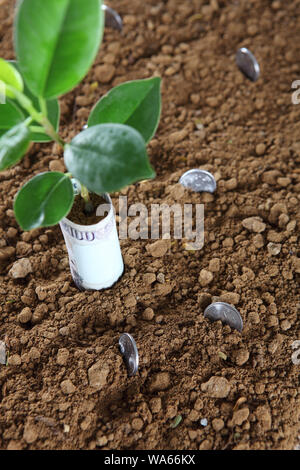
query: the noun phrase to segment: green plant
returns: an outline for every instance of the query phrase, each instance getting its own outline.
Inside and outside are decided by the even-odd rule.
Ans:
[[[60,112],[58,98],[72,89],[85,77],[95,58],[102,39],[104,21],[100,0],[22,0],[18,2],[14,28],[14,38],[16,61],[8,62],[0,58],[0,79],[4,84],[6,103],[0,106],[0,170],[8,168],[20,161],[27,151],[31,142],[56,141],[64,150],[64,161],[69,173],[47,172],[36,175],[23,186],[15,198],[14,209],[17,221],[24,230],[55,225],[71,211],[74,200],[74,194],[71,178],[79,179],[82,189],[82,195],[88,204],[90,191],[98,194],[117,191],[127,185],[143,179],[153,178],[155,174],[149,162],[146,146],[158,127],[161,108],[160,81],[158,77],[124,83],[114,88],[95,105],[88,120],[88,127],[69,142],[64,142],[58,132]]]

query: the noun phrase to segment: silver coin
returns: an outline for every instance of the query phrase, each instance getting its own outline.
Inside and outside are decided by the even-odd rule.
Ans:
[[[191,169],[182,175],[180,179],[179,178],[179,183],[185,187],[193,190],[196,192],[208,192],[213,193],[216,189],[216,182],[214,176],[206,170],[196,169]]]
[[[236,61],[237,65],[243,74],[249,79],[254,82],[257,81],[260,75],[260,67],[255,57],[247,48],[243,47],[237,51],[236,56]]]
[[[241,332],[243,328],[243,322],[240,314],[236,308],[229,304],[224,302],[216,302],[211,304],[206,308],[203,315],[213,321],[221,320],[222,322],[227,324],[231,327]]]
[[[127,333],[121,335],[119,342],[119,348],[124,360],[127,367],[128,373],[130,377],[136,374],[139,364],[139,357],[137,347],[135,341],[131,335]]]
[[[73,178],[72,177],[71,182],[73,187],[74,193],[74,195],[79,195],[81,192],[81,185],[79,181],[77,179]]]
[[[119,14],[116,11],[109,7],[103,4],[102,8],[105,13],[105,26],[120,31],[122,31],[123,27],[123,23],[121,18]]]
[[[5,365],[6,363],[6,346],[4,342],[2,341],[0,341],[0,364]]]

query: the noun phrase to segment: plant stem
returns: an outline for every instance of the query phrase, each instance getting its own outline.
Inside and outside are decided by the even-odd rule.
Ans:
[[[88,190],[84,185],[81,185],[81,196],[84,200],[86,203],[90,202],[90,198]]]
[[[30,126],[29,128],[32,133],[44,133],[45,131],[44,127],[40,126]]]
[[[40,97],[39,100],[40,108],[43,115],[43,116],[48,117],[48,111],[46,102],[44,98]]]
[[[48,135],[55,141],[64,149],[65,143],[57,133],[52,125],[46,116],[43,116],[41,122],[41,123],[43,126],[47,135]]]
[[[33,119],[31,116],[27,118],[24,122],[24,124],[28,127],[29,127],[33,120]]]
[[[57,133],[49,120],[47,116],[47,108],[45,100],[42,97],[40,100],[40,104],[42,112],[37,111],[34,107],[32,101],[25,95],[14,88],[8,85],[7,88],[12,91],[20,105],[29,113],[33,120],[39,123],[43,127],[46,134],[48,135],[62,147],[64,148],[65,143]]]
[[[81,185],[81,196],[84,200],[85,202],[85,206],[84,211],[86,215],[89,215],[93,213],[94,209],[93,203],[91,202],[88,190],[84,185]]]

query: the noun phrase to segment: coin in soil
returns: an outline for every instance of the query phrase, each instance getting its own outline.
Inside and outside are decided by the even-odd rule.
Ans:
[[[221,320],[222,322],[227,324],[231,327],[241,332],[243,328],[243,322],[240,314],[236,308],[229,304],[224,302],[216,302],[211,304],[206,308],[203,315],[213,321]]]
[[[120,16],[116,11],[109,7],[103,4],[102,8],[105,13],[105,26],[119,31],[121,32],[123,28],[123,24],[122,20]]]
[[[6,346],[4,342],[2,341],[0,341],[0,364],[5,365],[6,363]]]
[[[71,182],[73,187],[74,193],[74,195],[79,195],[81,192],[81,185],[79,181],[77,179],[73,178],[72,177]]]
[[[239,49],[238,50],[236,54],[236,61],[237,65],[243,74],[249,79],[254,82],[257,81],[260,75],[260,67],[255,57],[247,48],[243,47]]]
[[[206,192],[213,193],[216,189],[216,182],[214,176],[206,170],[196,169],[191,169],[186,172],[180,177],[179,182],[181,184],[185,187],[192,190],[196,192]]]
[[[129,333],[125,333],[120,336],[119,342],[119,347],[128,371],[128,375],[131,376],[135,375],[138,369],[139,361],[139,357],[137,347],[135,341]]]

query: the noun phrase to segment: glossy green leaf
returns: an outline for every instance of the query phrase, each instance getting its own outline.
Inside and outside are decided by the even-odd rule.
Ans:
[[[125,124],[134,128],[140,132],[146,142],[149,142],[154,135],[158,126],[161,112],[161,94],[160,89],[161,79],[158,77],[149,79],[132,81],[124,83],[114,88],[96,104],[91,113],[88,122],[88,126],[106,123],[116,123]]]
[[[19,91],[22,92],[24,87],[22,78],[20,74],[10,63],[5,60],[1,58],[0,59],[0,81],[4,82],[5,85],[9,85]],[[14,98],[14,93],[6,88],[5,93],[5,95],[10,98]]]
[[[72,184],[70,178],[65,174],[58,172],[45,172],[34,177],[25,184],[18,193],[15,199],[14,208],[16,219],[23,230],[30,230],[39,227],[44,227],[56,225],[60,220],[68,214],[72,207],[74,200],[74,193]]]
[[[0,139],[0,170],[8,168],[18,162],[25,154],[28,149],[30,142],[30,134],[27,126],[23,123],[18,124],[6,132]]]
[[[84,78],[91,66],[96,56],[102,39],[104,18],[100,0],[20,0],[15,21],[15,49],[22,74],[29,88],[34,95],[50,99],[57,97],[71,90]]]
[[[156,175],[149,163],[145,142],[141,135],[134,129],[128,126],[119,124],[103,124],[91,127],[82,132],[73,139],[70,144],[65,147],[65,162],[69,172],[82,183],[87,187],[89,191],[97,193],[112,192],[117,191],[126,186],[139,180],[152,178]]]
[[[7,100],[5,104],[0,105],[0,137],[4,134],[10,129],[18,124],[19,124],[25,120],[25,114],[11,101]]]
[[[56,131],[57,132],[59,128],[60,114],[60,106],[57,98],[50,100],[46,100],[46,104],[48,113],[48,118],[51,123]],[[24,87],[24,94],[32,101],[34,108],[41,112],[40,106],[39,99],[32,94],[25,82]],[[30,140],[33,142],[48,142],[52,140],[49,136],[44,133],[30,133]],[[19,71],[19,65],[14,61],[9,62]],[[24,109],[23,112],[27,118],[29,115]],[[32,126],[36,126],[39,124],[33,121]]]

